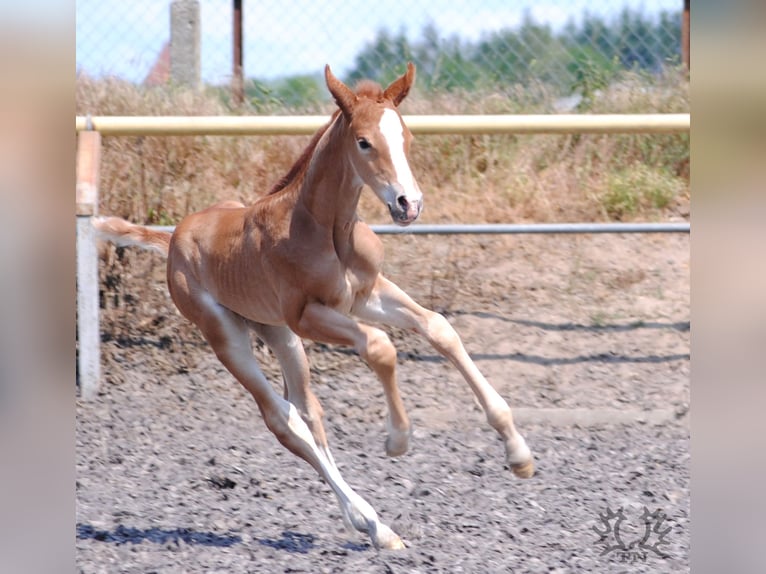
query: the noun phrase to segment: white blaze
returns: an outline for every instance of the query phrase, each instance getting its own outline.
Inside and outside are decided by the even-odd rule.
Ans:
[[[398,183],[403,187],[405,195],[409,201],[419,201],[422,195],[416,184],[405,154],[404,145],[404,129],[400,117],[396,111],[392,109],[385,109],[380,121],[379,128],[387,143]]]

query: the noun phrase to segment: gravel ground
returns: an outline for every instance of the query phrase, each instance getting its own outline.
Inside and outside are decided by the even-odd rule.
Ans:
[[[458,373],[419,338],[393,330],[400,357],[399,383],[415,429],[410,452],[395,460],[384,455],[384,399],[376,379],[353,353],[343,349],[307,343],[315,390],[324,407],[331,446],[343,476],[410,545],[403,551],[376,551],[362,535],[345,531],[332,493],[309,466],[286,452],[266,429],[251,398],[220,365],[199,335],[174,311],[164,284],[162,259],[144,251],[105,248],[102,269],[103,383],[97,400],[77,403],[77,563],[80,572],[626,572],[677,572],[689,570],[689,239],[687,235],[613,236],[387,237],[387,274],[421,302],[448,315],[479,367],[516,410],[517,425],[535,454],[538,472],[531,480],[518,480],[504,467],[502,447]],[[276,385],[280,370],[264,347],[257,344],[255,351]],[[644,508],[655,513],[645,540]]]

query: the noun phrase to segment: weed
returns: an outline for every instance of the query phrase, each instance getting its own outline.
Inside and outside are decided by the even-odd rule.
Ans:
[[[605,327],[608,323],[610,317],[609,317],[608,313],[602,310],[596,310],[591,314],[590,319],[591,326],[597,328],[601,328]]]
[[[651,169],[644,164],[636,164],[625,169],[613,172],[607,179],[607,188],[600,196],[601,205],[609,218],[619,220],[629,219],[639,213],[646,214],[653,214],[668,207],[673,199],[677,197],[683,190],[683,183],[679,179],[661,170]]]

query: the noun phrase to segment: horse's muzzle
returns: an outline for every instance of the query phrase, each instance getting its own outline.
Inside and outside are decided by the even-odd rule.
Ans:
[[[392,219],[397,225],[406,226],[415,221],[419,216],[422,210],[423,203],[422,198],[416,200],[410,201],[403,195],[399,195],[396,200],[395,204],[388,204],[389,209]]]

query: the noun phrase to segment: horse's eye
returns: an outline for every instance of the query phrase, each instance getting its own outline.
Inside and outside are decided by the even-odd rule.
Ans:
[[[362,150],[368,150],[372,147],[368,140],[362,137],[357,140],[359,148]]]

